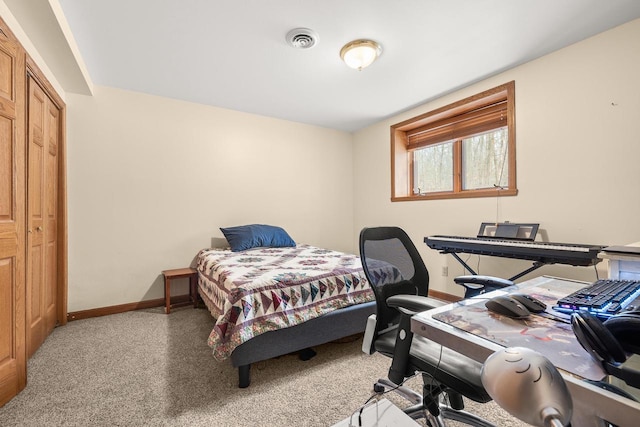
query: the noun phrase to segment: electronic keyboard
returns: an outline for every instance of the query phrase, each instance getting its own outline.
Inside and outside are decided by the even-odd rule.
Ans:
[[[600,245],[572,244],[566,243],[537,242],[526,240],[489,238],[490,237],[466,237],[437,235],[424,238],[424,242],[431,248],[446,253],[465,253],[528,260],[544,264],[566,264],[576,266],[587,266],[597,264],[600,260],[597,255],[606,246]]]

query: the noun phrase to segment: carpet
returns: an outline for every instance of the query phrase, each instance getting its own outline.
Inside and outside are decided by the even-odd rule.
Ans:
[[[28,381],[26,389],[0,409],[0,426],[303,426],[329,426],[351,415],[368,399],[375,379],[386,376],[390,360],[378,354],[366,355],[360,351],[361,340],[344,340],[315,347],[316,356],[305,362],[293,354],[254,364],[251,370],[251,386],[245,389],[237,388],[237,371],[228,363],[215,361],[206,342],[214,322],[207,310],[185,307],[165,315],[161,308],[136,311],[70,322],[65,326],[56,328],[28,362]],[[482,405],[469,402],[467,409],[501,426],[517,427],[526,425],[507,414],[493,402]],[[402,408],[406,402],[391,392],[387,398]]]

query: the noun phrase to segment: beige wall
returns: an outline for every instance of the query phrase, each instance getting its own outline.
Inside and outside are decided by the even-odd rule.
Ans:
[[[451,278],[464,273],[462,267],[451,255],[440,255],[422,243],[425,236],[437,234],[471,236],[476,234],[482,221],[540,222],[549,241],[600,244],[623,244],[640,241],[640,165],[640,45],[640,19],[624,25],[488,79],[360,131],[354,134],[354,211],[355,223],[354,236],[365,226],[396,224],[405,228],[420,251],[431,273],[431,287],[461,294]],[[389,126],[396,123],[512,80],[516,81],[517,175],[519,194],[515,197],[407,202],[390,203],[390,164]],[[469,255],[469,264],[483,273],[511,277],[528,266],[527,262]],[[542,273],[595,281],[594,268],[546,266],[522,280]],[[602,262],[597,266],[601,276],[606,275],[606,265]],[[449,266],[449,277],[442,277],[442,266]]]
[[[253,223],[266,223],[283,226],[296,241],[346,251],[353,251],[353,192],[351,135],[343,132],[104,87],[97,87],[93,97],[67,93],[68,141],[69,288],[69,312],[163,297],[163,287],[160,274],[163,269],[189,266],[198,251],[211,245],[211,238],[222,238],[219,227]]]
[[[160,270],[189,265],[199,249],[210,246],[212,238],[222,237],[217,227],[256,222],[283,225],[297,241],[347,251],[356,252],[358,231],[365,226],[396,224],[408,230],[432,273],[432,288],[459,293],[451,278],[464,272],[456,261],[427,248],[422,239],[431,234],[474,235],[482,221],[540,222],[548,240],[563,242],[617,244],[640,241],[640,199],[637,188],[640,181],[640,84],[636,76],[640,66],[640,19],[428,103],[352,134],[98,86],[92,98],[60,91],[68,106],[69,312],[163,297]],[[390,203],[389,125],[512,80],[516,81],[518,196],[498,199],[472,199]],[[482,273],[510,276],[529,266],[527,262],[471,256],[468,262]],[[0,0],[0,12],[57,89],[59,84]],[[543,273],[590,280],[596,277],[592,268],[546,267],[524,278]],[[442,266],[449,266],[449,277],[441,276]],[[600,275],[606,274],[606,264],[599,264]]]

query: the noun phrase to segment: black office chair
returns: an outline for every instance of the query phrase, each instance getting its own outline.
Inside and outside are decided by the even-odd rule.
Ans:
[[[365,274],[375,294],[377,309],[375,319],[370,318],[363,343],[363,351],[370,354],[378,352],[392,358],[387,380],[382,378],[377,382],[388,390],[396,388],[400,394],[415,404],[404,411],[414,419],[425,417],[431,426],[444,426],[444,419],[451,419],[471,425],[488,427],[493,425],[464,410],[463,396],[477,402],[489,402],[491,398],[484,389],[481,379],[481,364],[447,348],[412,333],[410,327],[410,319],[413,314],[446,304],[427,296],[429,280],[428,272],[416,248],[406,233],[398,227],[364,228],[360,233],[359,248]],[[423,391],[422,395],[400,385],[417,372],[423,373]]]

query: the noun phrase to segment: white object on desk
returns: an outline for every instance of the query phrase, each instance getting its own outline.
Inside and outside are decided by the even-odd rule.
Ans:
[[[606,251],[606,247],[605,250],[598,254],[598,258],[605,259],[608,261],[608,278],[612,279],[631,280],[640,280],[640,255],[638,254],[613,251]],[[636,248],[640,246],[640,242],[625,245]]]
[[[488,394],[503,408],[511,414],[533,426],[557,426],[561,427],[569,425],[572,413],[572,400],[566,385],[560,373],[548,359],[536,351],[523,347],[511,347],[492,354],[486,361],[482,370],[482,382]]]
[[[401,410],[386,399],[382,399],[375,403],[371,404],[364,409],[362,413],[362,427],[409,427],[420,426]],[[356,427],[360,425],[358,419],[359,413],[359,409],[353,413],[351,417],[347,418],[332,426],[333,427],[347,427],[351,426]]]

